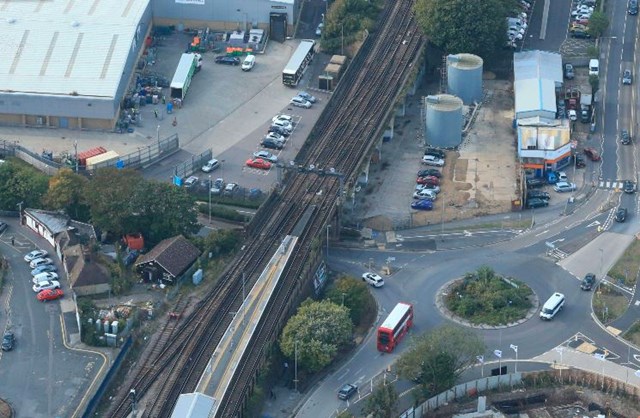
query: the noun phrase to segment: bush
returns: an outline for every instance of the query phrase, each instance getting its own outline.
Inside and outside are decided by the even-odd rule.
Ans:
[[[228,220],[238,222],[247,222],[251,219],[249,215],[238,212],[237,210],[218,205],[212,205],[211,210],[211,216],[216,218]],[[204,204],[200,203],[198,207],[199,212],[203,214],[209,214],[209,208],[208,204]]]

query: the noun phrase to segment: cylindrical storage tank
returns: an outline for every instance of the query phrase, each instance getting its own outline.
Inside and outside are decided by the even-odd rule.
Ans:
[[[463,103],[460,98],[446,94],[430,96],[425,97],[426,132],[425,139],[426,145],[443,148],[451,148],[459,146],[462,140],[463,118]]]
[[[448,93],[461,98],[464,104],[469,105],[482,100],[483,94],[483,85],[482,81],[483,65],[483,59],[478,56],[471,54],[461,53],[463,54],[451,55],[447,56],[447,71]]]

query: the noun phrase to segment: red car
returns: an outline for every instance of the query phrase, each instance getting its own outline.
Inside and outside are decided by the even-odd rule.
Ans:
[[[421,177],[417,177],[416,182],[416,183],[421,184],[428,184],[439,185],[439,180],[437,177],[433,176],[425,176]]]
[[[594,148],[588,147],[584,149],[584,152],[588,158],[592,161],[600,161],[601,158],[599,154]]]
[[[271,168],[272,164],[269,162],[260,158],[254,158],[246,161],[246,165],[249,167],[267,170]]]
[[[44,302],[57,299],[63,297],[64,293],[61,289],[48,289],[46,290],[40,291],[37,295],[37,300]]]

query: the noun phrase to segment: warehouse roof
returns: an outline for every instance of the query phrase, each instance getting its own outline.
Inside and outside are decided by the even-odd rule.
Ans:
[[[555,113],[557,109],[556,107],[555,84],[552,80],[544,79],[532,79],[528,80],[517,81],[514,83],[515,97],[515,110],[517,115],[527,112],[543,111]]]
[[[515,82],[532,79],[547,79],[559,83],[563,83],[562,58],[559,53],[535,50],[529,51],[514,53],[514,78]]]
[[[22,1],[4,2],[0,7],[0,37],[3,41],[0,51],[0,91],[42,94],[105,97],[114,97],[120,81],[132,43],[143,41],[144,33],[137,33],[139,23],[148,5],[150,0],[102,1],[79,1],[51,0],[38,2]]]

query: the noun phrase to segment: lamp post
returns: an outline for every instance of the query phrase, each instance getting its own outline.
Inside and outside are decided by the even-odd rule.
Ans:
[[[297,376],[297,358],[298,352],[297,345],[298,347],[298,342],[296,339],[294,342],[294,389],[297,393],[297,385],[298,381]]]
[[[209,191],[208,195],[209,199],[209,205],[208,209],[209,219],[209,224],[211,224],[211,220],[212,216],[211,209],[212,202],[211,201],[211,187],[212,189],[211,175],[209,175],[208,178],[209,179],[208,184]]]
[[[75,172],[78,173],[78,155],[77,148],[78,144],[76,139],[74,142],[74,152],[75,168]]]
[[[326,255],[328,258],[329,254],[329,231],[332,225],[328,224],[326,230],[327,230],[326,243]]]
[[[514,369],[516,374],[517,372],[518,354],[518,346],[513,344],[511,344],[510,347],[515,353],[516,357],[515,367]]]
[[[159,134],[160,130],[160,125],[157,125],[157,141],[159,145],[160,142]]]
[[[345,24],[341,23],[341,55],[344,55],[344,25]]]
[[[604,250],[601,248],[599,249],[600,253],[600,265],[601,275],[601,279],[602,281],[605,277],[604,268],[603,256]]]

